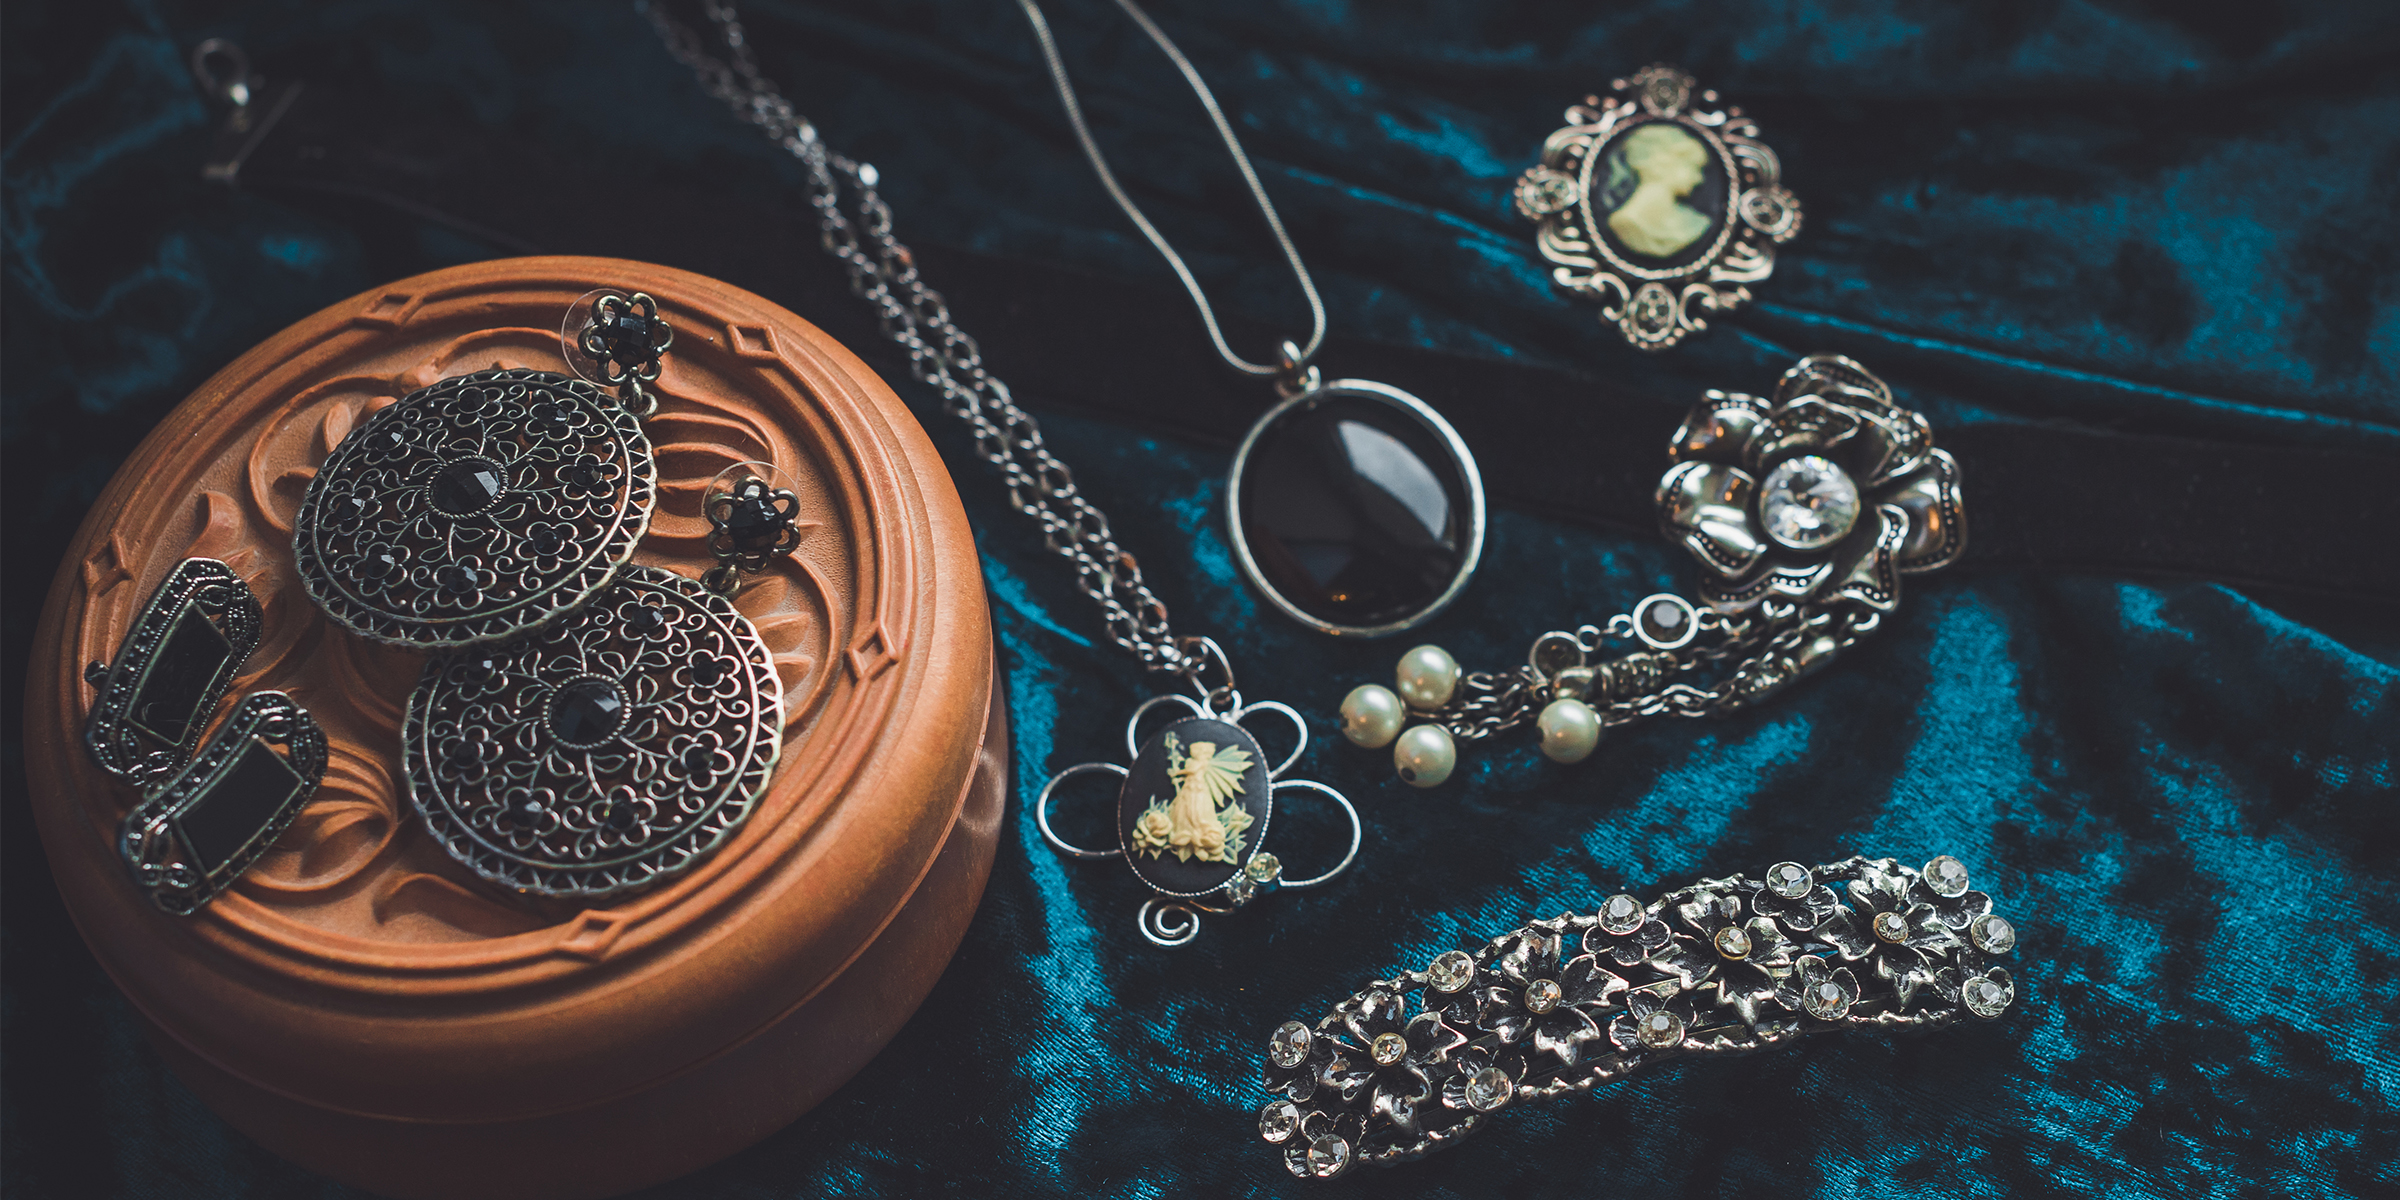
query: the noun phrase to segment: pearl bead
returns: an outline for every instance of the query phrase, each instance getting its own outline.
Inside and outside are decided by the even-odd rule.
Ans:
[[[1451,735],[1445,727],[1435,724],[1420,724],[1409,729],[1399,737],[1394,746],[1395,767],[1402,780],[1418,788],[1431,788],[1444,782],[1451,774],[1456,764],[1456,749]]]
[[[1587,704],[1575,698],[1560,698],[1547,705],[1538,718],[1542,752],[1549,758],[1559,763],[1577,763],[1588,757],[1596,748],[1601,732],[1600,716]]]
[[[1400,698],[1390,689],[1372,683],[1354,688],[1340,705],[1341,731],[1354,744],[1369,748],[1380,748],[1390,744],[1399,734],[1405,722],[1406,712]]]
[[[1397,670],[1397,692],[1411,707],[1422,710],[1438,709],[1450,701],[1459,681],[1460,669],[1455,659],[1442,648],[1428,644],[1412,648],[1401,657]]]

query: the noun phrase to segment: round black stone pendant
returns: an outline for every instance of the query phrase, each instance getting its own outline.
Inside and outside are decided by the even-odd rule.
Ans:
[[[1174,722],[1145,742],[1129,769],[1119,799],[1119,832],[1127,863],[1144,883],[1167,896],[1187,898],[1205,895],[1225,885],[1262,844],[1271,810],[1269,764],[1257,742],[1238,726],[1213,718],[1193,717]]]
[[[1485,526],[1484,496],[1476,463],[1456,431],[1435,411],[1407,392],[1364,380],[1339,380],[1284,401],[1252,427],[1237,453],[1227,488],[1230,532],[1237,559],[1252,582],[1283,612],[1325,633],[1371,637],[1408,630],[1443,610],[1463,589],[1479,561]]]

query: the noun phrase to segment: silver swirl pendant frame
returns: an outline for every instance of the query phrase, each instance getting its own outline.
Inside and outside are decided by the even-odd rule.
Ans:
[[[344,439],[311,481],[293,524],[296,565],[307,595],[340,625],[378,642],[425,649],[510,640],[580,610],[625,567],[648,527],[657,494],[655,455],[636,415],[591,384],[550,372],[506,368],[443,379],[382,409]]]
[[[747,617],[699,583],[662,569],[635,566],[578,612],[531,636],[501,646],[465,650],[432,658],[410,700],[402,735],[410,800],[441,846],[478,876],[509,889],[548,896],[595,897],[642,887],[687,869],[731,837],[769,784],[780,750],[784,700],[769,650]]]

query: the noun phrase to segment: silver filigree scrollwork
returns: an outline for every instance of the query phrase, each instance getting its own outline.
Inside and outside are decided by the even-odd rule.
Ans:
[[[480,876],[510,889],[550,896],[596,897],[648,885],[692,865],[731,837],[766,788],[779,754],[783,699],[768,648],[748,619],[698,582],[656,568],[634,567],[577,614],[511,644],[452,652],[429,661],[406,711],[403,753],[412,802],[440,844]]]
[[[149,791],[120,824],[118,851],[134,880],[161,910],[177,915],[193,915],[251,866],[275,841],[316,791],[329,761],[326,737],[311,716],[283,692],[263,691],[248,694],[204,747],[179,771]]]
[[[507,368],[443,380],[377,412],[342,441],[311,482],[294,522],[295,561],[307,594],[340,624],[372,640],[424,648],[452,647],[508,639],[541,627],[582,607],[625,566],[649,524],[657,488],[653,451],[634,412],[590,384],[549,372]]]
[[[1627,894],[1606,899],[1595,912],[1535,921],[1475,949],[1444,952],[1421,969],[1371,984],[1313,1023],[1287,1022],[1268,1037],[1263,1082],[1275,1097],[1261,1110],[1259,1130],[1296,1176],[1329,1179],[1362,1162],[1385,1166],[1412,1160],[1466,1137],[1497,1111],[1592,1088],[1674,1059],[1743,1054],[1814,1034],[1856,1029],[1914,1033],[2002,1015],[2017,999],[2016,982],[1997,961],[2015,949],[2017,931],[1968,880],[1965,866],[1945,854],[1916,869],[1862,856],[1814,869],[1780,862],[1762,874],[1700,881],[1645,905]]]
[[[1214,689],[1195,684],[1198,698],[1171,693],[1154,696],[1135,707],[1125,729],[1128,764],[1084,763],[1064,768],[1046,781],[1033,810],[1041,833],[1054,848],[1073,858],[1122,858],[1151,894],[1136,914],[1142,936],[1162,947],[1182,946],[1197,936],[1203,914],[1230,914],[1269,890],[1314,888],[1342,873],[1355,859],[1364,831],[1355,808],[1343,794],[1320,782],[1283,778],[1307,751],[1307,725],[1295,709],[1273,700],[1244,704],[1213,641],[1196,639],[1195,652],[1216,664],[1225,682]],[[1309,878],[1291,878],[1264,844],[1275,798],[1290,792],[1308,792],[1337,803],[1350,824],[1349,848],[1332,868]],[[1112,775],[1119,779],[1115,849],[1095,850],[1072,845],[1053,830],[1048,809],[1060,786],[1084,775]],[[1261,712],[1278,717],[1292,726],[1298,741],[1280,760],[1272,760],[1243,722]],[[1181,711],[1166,725],[1143,736],[1142,722],[1156,710]]]
[[[196,557],[182,560],[149,598],[109,665],[91,664],[85,676],[98,690],[86,726],[85,742],[97,765],[139,788],[158,786],[186,764],[227,688],[262,638],[262,608],[247,584],[222,561]]]
[[[1537,244],[1561,285],[1601,300],[1603,313],[1637,349],[1662,350],[1707,327],[1706,314],[1730,311],[1752,298],[1747,286],[1772,274],[1776,247],[1798,234],[1801,204],[1781,183],[1778,157],[1758,139],[1757,123],[1677,68],[1655,65],[1613,83],[1610,97],[1593,96],[1566,111],[1567,125],[1547,138],[1540,164],[1526,171],[1516,187],[1517,208],[1538,225]]]
[[[1959,558],[1968,536],[1957,461],[1938,447],[1923,415],[1898,405],[1885,382],[1848,357],[1818,353],[1785,372],[1770,398],[1710,390],[1674,433],[1656,499],[1662,531],[1687,549],[1703,568],[1699,605],[1674,594],[1655,594],[1599,624],[1546,632],[1534,641],[1525,666],[1509,672],[1465,672],[1439,647],[1417,647],[1402,657],[1397,690],[1369,683],[1343,701],[1344,735],[1363,746],[1393,745],[1402,776],[1424,787],[1448,777],[1460,745],[1538,720],[1546,755],[1566,763],[1589,756],[1605,730],[1656,716],[1694,717],[1727,713],[1761,702],[1818,670],[1875,630],[1900,603],[1901,576],[1938,570]]]

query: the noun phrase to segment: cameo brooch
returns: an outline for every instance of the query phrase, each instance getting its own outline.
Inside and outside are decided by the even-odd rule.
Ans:
[[[1566,111],[1567,125],[1547,138],[1540,164],[1524,173],[1516,188],[1516,207],[1538,225],[1537,244],[1560,284],[1602,301],[1602,313],[1636,349],[1663,350],[1706,327],[1705,313],[1730,311],[1752,298],[1747,286],[1772,274],[1775,247],[1791,239],[1801,227],[1801,204],[1781,183],[1778,159],[1758,138],[1757,123],[1676,68],[1658,64],[1613,83],[1610,97],[1593,96]]]

